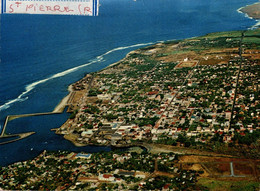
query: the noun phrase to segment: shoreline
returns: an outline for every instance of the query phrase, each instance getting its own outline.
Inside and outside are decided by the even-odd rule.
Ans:
[[[141,48],[139,48],[134,50],[133,50],[127,53],[125,57],[118,61],[109,65],[104,68],[99,70],[99,71],[94,72],[94,73],[98,73],[111,67],[115,66],[121,62],[122,61],[126,59],[130,54],[134,53],[138,50]],[[150,45],[144,47],[148,47],[153,45],[155,44],[150,44]],[[156,45],[158,43],[155,42]]]
[[[70,117],[61,127],[57,129],[55,133],[63,136],[63,138],[71,142],[77,147],[87,146],[89,145],[98,146],[102,145],[95,144],[95,139],[92,140],[92,138],[98,131],[94,131],[88,134],[88,136],[86,139],[86,135],[81,135],[81,133],[85,133],[83,121],[80,125],[80,120],[77,118],[74,120],[76,114],[84,115],[84,111],[87,103],[91,104],[91,102],[95,103],[98,101],[88,98],[88,92],[91,87],[96,87],[97,85],[96,75],[100,74],[112,74],[116,73],[118,68],[119,68],[118,72],[122,72],[122,69],[120,63],[125,62],[123,61],[128,61],[129,55],[137,53],[138,54],[148,55],[150,56],[155,54],[154,50],[159,51],[156,49],[164,48],[157,46],[162,43],[160,43],[149,45],[144,48],[139,48],[135,50],[129,52],[125,57],[118,61],[109,65],[106,67],[98,71],[89,74],[83,78],[75,82],[68,87],[69,93],[66,97],[64,97],[54,110],[55,111],[63,109],[68,103],[73,93],[77,94],[77,100],[73,100],[73,107],[71,111],[73,111],[74,117]],[[221,31],[216,33],[212,33],[196,38],[207,38],[212,35],[213,39],[214,38],[219,35],[223,35]],[[195,60],[202,59],[205,57],[202,58],[194,56],[192,52],[188,53],[189,58]],[[194,37],[190,38],[177,42],[180,43],[189,40],[193,42],[194,41]],[[178,54],[182,55],[183,53],[181,51],[183,47],[179,49],[175,44],[170,47],[172,48],[173,46],[181,52]],[[185,55],[184,57],[178,56],[175,58],[178,60],[182,60],[188,57]],[[111,144],[103,141],[102,146],[106,146]],[[234,36],[241,35],[239,31],[233,32],[238,34],[234,34]],[[97,123],[93,127],[92,125],[92,129],[97,129]],[[74,133],[78,131],[80,133]],[[165,50],[168,51],[167,47]],[[115,68],[118,64],[120,65]],[[89,135],[94,135],[90,137]],[[73,130],[77,129],[77,131]],[[228,32],[231,33],[232,31]],[[173,60],[170,61],[173,62]]]
[[[69,93],[64,97],[61,100],[56,106],[52,112],[63,112],[66,106],[68,106],[68,102],[73,94],[74,93],[73,86],[85,78],[86,77],[84,77],[69,85],[67,89]],[[92,144],[88,144],[78,143],[75,139],[75,137],[65,134],[65,135],[59,132],[60,128],[65,124],[66,124],[69,119],[70,118],[68,118],[65,123],[58,128],[54,129],[52,129],[55,133],[55,134],[63,136],[63,138],[71,142],[74,146],[78,147],[91,146],[102,146],[111,147],[111,145],[106,145]],[[118,61],[107,66],[106,67],[95,72],[90,73],[88,74],[92,76],[96,73],[98,73],[108,69],[117,65],[124,60],[131,54],[136,52],[136,51],[140,49],[135,49],[126,54],[126,56]],[[152,45],[147,45],[150,46]],[[68,113],[68,110],[67,111]]]
[[[118,71],[115,70],[117,69],[113,70],[115,66],[123,62],[129,58],[129,55],[137,53],[141,54],[146,54],[150,55],[155,54],[155,53],[147,51],[151,49],[153,50],[158,48],[158,45],[161,45],[161,42],[159,43],[148,46],[144,49],[140,48],[129,52],[124,58],[96,72],[88,74],[92,76],[90,81],[85,82],[87,83],[81,83],[84,78],[70,85],[68,89],[70,90],[70,94],[68,95],[64,98],[62,100],[54,110],[58,110],[68,104],[67,102],[73,90],[72,88],[76,85],[76,86],[80,87],[79,90],[75,90],[75,92],[79,92],[77,97],[77,98],[79,102],[74,102],[76,110],[76,114],[74,113],[75,116],[78,112],[83,115],[83,111],[87,102],[90,98],[88,96],[88,90],[89,90],[91,86],[97,86],[96,81],[94,76],[97,74],[109,72],[110,71],[106,71],[111,69],[110,73],[114,73]],[[78,134],[74,132],[74,128],[77,128],[80,132],[84,132],[83,123],[81,125],[78,120],[79,119],[74,120],[75,117],[68,119],[61,127],[56,130],[56,134],[63,135],[64,139],[68,140],[78,147],[90,145],[93,145],[90,141],[95,134],[96,131],[92,133],[92,136],[88,136],[87,141],[82,141],[81,134]],[[105,142],[102,145],[108,146],[106,145],[110,143]],[[183,60],[183,58],[177,58],[179,59],[175,58],[178,60]],[[81,94],[80,92],[83,91],[85,91]],[[92,85],[92,80],[93,82],[94,85]],[[122,71],[120,69],[118,72]],[[94,127],[91,128],[95,129]]]
[[[67,103],[70,97],[73,92],[73,85],[82,80],[83,78],[84,80],[84,77],[80,79],[73,83],[68,86],[67,91],[68,89],[68,93],[65,97],[64,96],[61,100],[55,107],[53,110],[53,112],[63,112],[68,103]],[[102,72],[102,71],[115,66],[125,59],[131,54],[136,52],[138,49],[134,50],[133,50],[126,54],[126,56],[120,60],[105,67],[106,68],[101,69],[98,71],[90,73],[88,74],[93,75],[91,74]],[[147,45],[149,46],[153,45],[152,43],[151,45]]]
[[[55,132],[55,134],[60,135],[65,139],[71,142],[74,146],[78,147],[91,146],[95,146],[116,147],[118,146],[105,143],[107,144],[84,143],[79,143],[77,140],[78,136],[76,134],[72,133],[68,134],[64,134],[61,132],[63,128],[63,127],[67,125],[67,123],[70,123],[70,127],[73,122],[68,118],[60,127],[54,130]],[[164,42],[161,41],[160,42],[148,45],[144,47],[140,48],[138,48],[127,53],[125,57],[116,62],[109,65],[95,72],[90,73],[87,75],[91,75],[93,78],[95,75],[96,74],[101,73],[105,71],[110,69],[119,64],[125,60],[129,57],[129,55],[136,53],[141,53],[139,52],[142,48],[146,48],[152,46],[160,45]],[[73,86],[77,84],[78,82],[82,81],[85,77],[82,78],[73,83],[68,86],[69,94],[62,99],[59,104],[55,107],[54,111],[58,111],[62,109],[62,112],[67,105],[68,107],[68,102],[73,94],[74,90],[73,91]],[[191,40],[189,39],[199,38],[196,36],[194,37],[183,39],[180,41]],[[165,42],[169,41],[169,42],[174,41],[176,40],[166,40],[168,41],[163,41]],[[222,33],[220,32],[216,32],[216,34],[219,33]],[[215,34],[215,33],[209,33],[211,34]]]
[[[72,86],[74,83],[70,85],[69,85],[67,90],[69,91],[68,95],[67,95],[63,98],[62,99],[59,103],[54,109],[53,112],[63,112],[66,106],[67,106],[67,102],[69,99],[73,91]]]
[[[260,18],[260,2],[256,2],[256,3],[249,5],[247,5],[236,10],[240,13],[242,13],[246,15],[246,17],[251,18],[249,19],[254,19],[259,20]]]

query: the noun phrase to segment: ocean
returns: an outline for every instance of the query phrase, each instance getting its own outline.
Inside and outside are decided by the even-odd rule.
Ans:
[[[209,0],[135,0],[100,0],[99,17],[81,16],[35,15],[9,14],[1,15],[1,35],[0,88],[0,124],[2,128],[7,115],[52,111],[55,107],[68,92],[67,86],[80,79],[87,73],[98,71],[123,58],[129,51],[151,44],[167,40],[188,38],[214,32],[237,30],[245,30],[255,25],[258,22],[236,11],[241,7],[258,2],[254,0],[231,0],[227,1]],[[12,143],[0,146],[0,166],[5,166],[14,162],[33,158],[44,150],[69,150],[77,152],[83,151],[88,152],[109,151],[110,147],[96,147],[90,146],[78,148],[50,130],[58,127],[64,123],[68,117],[67,112],[59,115],[31,117],[17,119],[10,122],[7,127],[6,133],[15,133],[35,131],[35,134],[25,139]]]

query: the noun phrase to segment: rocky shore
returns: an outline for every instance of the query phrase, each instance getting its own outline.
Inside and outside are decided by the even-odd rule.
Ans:
[[[256,19],[260,19],[260,2],[256,3],[252,5],[249,5],[245,7],[240,8],[239,11],[240,11],[246,14],[250,17]]]

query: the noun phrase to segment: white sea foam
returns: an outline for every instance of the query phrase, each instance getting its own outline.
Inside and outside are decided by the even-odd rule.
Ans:
[[[260,20],[257,20],[257,23],[248,29],[251,30],[256,29],[260,27]]]
[[[255,19],[251,17],[246,13],[241,11],[242,9],[246,7],[245,5],[244,7],[242,7],[236,10],[238,11],[236,12],[246,15],[244,16],[250,19]]]
[[[244,6],[245,7],[238,8],[237,11],[239,13],[243,13],[241,10],[246,7]]]
[[[46,82],[53,79],[65,76],[66,75],[76,71],[82,68],[95,63],[99,62],[104,61],[104,56],[105,56],[116,51],[132,48],[137,47],[145,46],[153,44],[152,42],[148,43],[144,43],[138,44],[122,47],[115,48],[101,55],[96,57],[95,59],[90,62],[89,63],[78,66],[53,75],[47,78],[34,82],[30,84],[25,87],[25,91],[20,94],[17,98],[10,100],[4,104],[0,106],[0,111],[9,108],[13,103],[25,101],[29,97],[23,97],[31,91],[37,86]]]
[[[251,17],[246,13],[241,11],[242,9],[248,6],[248,5],[245,6],[238,9],[237,8],[237,12],[246,15],[244,16],[250,19],[255,20],[258,22],[256,24],[249,28],[248,29],[248,30],[252,30],[258,28],[260,25],[260,20],[255,19],[252,17]],[[257,4],[260,2],[257,2],[253,4]]]

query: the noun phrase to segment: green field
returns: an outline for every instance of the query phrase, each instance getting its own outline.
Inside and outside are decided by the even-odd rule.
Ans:
[[[199,184],[207,188],[211,191],[249,191],[259,191],[260,187],[260,183],[259,182],[247,181],[226,181],[215,180],[203,178],[198,180],[198,184]]]

